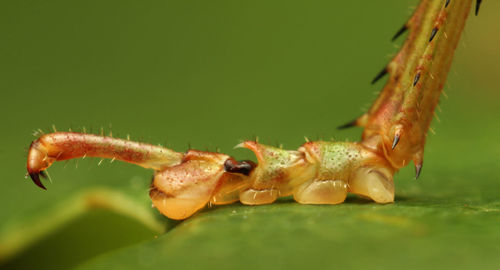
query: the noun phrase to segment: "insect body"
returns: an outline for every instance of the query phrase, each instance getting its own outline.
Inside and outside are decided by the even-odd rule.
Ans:
[[[346,126],[363,126],[364,130],[361,143],[308,141],[294,152],[260,144],[255,141],[247,141],[237,146],[249,149],[256,155],[258,162],[238,161],[225,154],[190,150],[183,154],[162,147],[115,138],[82,133],[60,132],[43,135],[32,143],[29,151],[27,167],[29,175],[38,186],[45,188],[39,178],[53,162],[86,156],[117,159],[155,170],[150,195],[154,205],[162,214],[174,219],[185,219],[209,203],[217,205],[232,203],[238,201],[248,205],[272,204],[277,198],[292,195],[297,202],[304,204],[341,204],[349,192],[371,199],[378,203],[389,203],[394,201],[394,191],[393,174],[413,160],[416,167],[416,176],[420,174],[423,162],[423,151],[427,132],[450,66],[452,58],[473,0],[422,0],[411,18],[397,35],[409,29],[409,35],[400,51],[376,78],[390,73],[388,82],[368,112]],[[477,1],[477,9],[482,1]]]

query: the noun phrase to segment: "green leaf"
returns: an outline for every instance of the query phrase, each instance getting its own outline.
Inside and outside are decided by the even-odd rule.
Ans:
[[[10,257],[13,254],[32,244],[44,236],[50,233],[62,225],[84,214],[88,211],[94,209],[106,209],[137,220],[144,226],[155,232],[160,233],[164,231],[164,226],[148,208],[144,206],[145,196],[135,196],[139,198],[129,196],[124,192],[119,192],[104,188],[96,188],[92,189],[85,189],[82,192],[70,194],[67,198],[60,198],[52,203],[40,204],[30,212],[25,212],[21,215],[11,219],[2,225],[2,229],[0,235],[0,254],[2,259]]]
[[[152,239],[156,232],[149,229],[142,224],[132,219],[109,210],[93,209],[78,216],[64,224],[54,227],[56,229],[35,243],[33,243],[19,254],[5,263],[4,268],[9,269],[69,269],[88,259],[109,251],[143,241],[146,239]]]

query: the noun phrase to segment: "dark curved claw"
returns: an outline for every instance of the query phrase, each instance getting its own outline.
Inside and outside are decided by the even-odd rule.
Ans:
[[[398,134],[396,134],[393,140],[392,149],[393,151],[397,145],[398,144],[400,139],[400,135]]]
[[[482,0],[476,0],[476,2],[475,15],[477,16],[479,12],[480,7]]]
[[[33,182],[39,187],[45,190],[46,190],[46,188],[42,183],[40,179],[40,176],[42,176],[42,178],[47,178],[45,173],[42,171],[41,171],[37,173],[29,173],[29,175]]]
[[[422,168],[422,164],[417,164],[416,166],[415,164],[415,168],[416,174],[415,179],[418,179],[421,173]]]

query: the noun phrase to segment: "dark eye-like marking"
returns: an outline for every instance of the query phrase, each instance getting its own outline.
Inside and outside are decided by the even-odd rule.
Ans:
[[[243,174],[248,176],[251,172],[257,165],[257,164],[249,160],[237,161],[231,158],[230,158],[226,160],[224,164],[224,168],[226,172]]]

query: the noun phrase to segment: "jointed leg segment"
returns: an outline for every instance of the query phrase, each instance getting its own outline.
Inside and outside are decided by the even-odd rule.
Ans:
[[[32,143],[28,154],[27,169],[30,176],[37,185],[45,189],[38,176],[55,161],[65,160],[83,157],[97,157],[115,159],[136,164],[145,168],[150,168],[156,170],[160,170],[180,163],[183,155],[166,148],[143,143],[109,137],[90,134],[70,132],[58,132],[44,135]]]
[[[244,142],[239,146],[251,149],[257,156],[258,164],[248,161],[239,162],[224,154],[191,150],[183,154],[158,146],[101,136],[76,133],[59,132],[45,135],[33,142],[29,152],[28,171],[36,184],[44,188],[38,176],[55,161],[88,156],[92,157],[111,158],[137,164],[143,167],[155,169],[155,174],[150,193],[153,203],[160,212],[173,219],[185,219],[209,203],[220,205],[240,201],[244,204],[251,205],[270,204],[280,197],[292,195],[297,202],[307,204],[336,204],[344,201],[348,192],[354,192],[371,198],[379,202],[392,202],[394,189],[387,189],[383,192],[393,194],[384,199],[377,198],[379,186],[374,185],[363,187],[363,182],[355,178],[363,175],[366,166],[378,171],[371,163],[380,164],[380,157],[356,143],[324,142],[309,142],[300,147],[298,151],[291,151],[264,145],[251,141]],[[392,183],[392,169],[386,169],[387,182]],[[351,191],[349,183],[353,181],[355,189]]]

